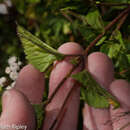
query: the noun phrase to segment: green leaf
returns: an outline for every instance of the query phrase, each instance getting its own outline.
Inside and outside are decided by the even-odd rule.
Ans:
[[[110,47],[108,52],[108,56],[111,58],[116,58],[120,52],[121,48],[121,45],[119,44],[113,44],[108,47]]]
[[[124,49],[125,49],[125,45],[123,40],[121,32],[119,30],[115,30],[112,35],[111,38],[117,40],[123,48]]]
[[[33,104],[33,107],[36,115],[37,129],[35,130],[39,130],[42,126],[43,121],[44,117],[44,109],[42,104]]]
[[[39,3],[41,1],[39,0],[27,0],[28,3]]]
[[[18,33],[18,34],[23,45],[26,56],[27,55],[26,57],[31,64],[33,65],[42,72],[43,72],[56,60],[60,60],[64,59],[65,56],[62,54],[58,52],[54,49],[33,35],[22,27],[20,26],[19,25],[17,29]]]
[[[127,54],[127,56],[129,64],[130,64],[130,54]]]
[[[0,87],[0,115],[2,111],[2,95],[5,89],[1,86]]]
[[[120,54],[117,58],[117,62],[115,63],[115,67],[119,67],[123,69],[125,69],[129,68],[130,65],[129,62],[128,56],[122,53],[120,53]]]
[[[83,86],[81,90],[82,99],[84,99],[88,104],[89,105],[96,108],[107,108],[111,105],[109,104],[113,105],[114,108],[118,108],[119,107],[119,103],[115,98],[114,96],[113,96],[98,84],[93,78],[90,73],[85,70],[76,74],[72,75],[73,78],[80,82]]]
[[[74,6],[68,6],[59,10],[64,11],[71,10],[75,10],[78,9]]]
[[[99,46],[100,45],[106,40],[107,36],[103,36],[97,43],[96,46]]]
[[[100,47],[100,51],[106,54],[107,56],[109,51],[110,45],[109,44],[104,44]]]
[[[91,27],[97,30],[99,29],[102,30],[104,29],[103,22],[102,18],[98,10],[97,9],[93,9],[95,10],[91,10],[87,15],[86,18],[89,25],[91,25]]]

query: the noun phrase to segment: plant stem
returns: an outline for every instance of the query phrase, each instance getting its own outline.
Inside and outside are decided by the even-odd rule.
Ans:
[[[130,68],[124,70],[120,72],[119,71],[119,75],[121,75],[129,71],[130,69]]]
[[[87,56],[90,49],[97,43],[108,30],[117,22],[118,22],[118,20],[122,18],[124,15],[130,11],[130,6],[127,8],[122,12],[112,21],[104,28],[104,32],[103,32],[97,36],[95,40],[94,39],[86,49],[84,53],[85,58]]]
[[[70,76],[72,73],[78,66],[81,62],[80,60],[78,64],[77,64],[73,67],[72,68],[69,72],[62,80],[56,88],[50,97],[49,99],[48,97],[48,100],[44,102],[44,106],[48,105],[52,100],[55,95],[59,90],[60,88],[67,79],[69,76],[70,78]]]
[[[121,27],[125,21],[128,15],[128,11],[122,18],[117,25],[116,29],[113,31],[109,39],[110,40],[112,40],[112,36],[113,36],[116,30],[120,30]]]
[[[70,16],[67,15],[64,11],[60,11],[63,16],[69,21],[72,23],[73,23],[73,21]]]
[[[63,118],[63,114],[64,116],[67,109],[66,107],[65,109],[65,106],[68,101],[68,100],[70,97],[72,93],[75,88],[74,86],[77,84],[75,82],[71,89],[67,95],[67,96],[64,101],[62,107],[61,107],[59,112],[56,118],[53,122],[51,128],[48,130],[53,130],[54,126],[55,128],[57,124],[57,127],[60,126],[58,124],[62,122],[61,121]],[[61,119],[59,118],[60,116],[61,118]],[[57,130],[57,129],[56,128],[56,130]]]
[[[100,2],[102,3],[96,3],[96,6],[129,6],[130,4],[128,3],[112,3],[108,2],[110,3],[106,3]]]
[[[116,28],[116,30],[120,30],[121,27],[125,21],[128,15],[128,11],[122,18],[118,24]]]

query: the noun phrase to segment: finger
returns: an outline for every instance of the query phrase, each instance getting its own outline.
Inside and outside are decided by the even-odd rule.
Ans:
[[[24,93],[28,98],[30,102],[34,104],[38,104],[42,102],[42,98],[44,90],[45,85],[45,81],[43,73],[42,73],[31,65],[31,64],[27,65],[20,71],[17,81],[16,79],[16,83],[15,88]]]
[[[88,56],[88,59],[86,67],[87,67],[89,71],[97,82],[103,87],[107,89],[110,84],[114,79],[114,70],[112,62],[106,55],[100,52],[94,52]],[[84,123],[83,121],[84,129],[93,130],[112,130],[112,126],[110,124],[106,124],[107,121],[110,120],[110,114],[108,109],[98,109],[91,107],[86,104],[85,105],[83,111],[83,115]],[[92,87],[94,87],[93,85]]]
[[[58,120],[53,130],[59,129],[62,130],[76,130],[77,128],[78,115],[80,99],[80,92],[79,85],[75,84],[75,82],[72,78],[68,78],[60,88],[58,92],[57,92],[52,100],[52,101],[46,108],[46,115],[44,123],[43,130],[49,130],[53,123],[56,119],[58,117]],[[66,58],[66,59],[62,61],[57,63],[55,67],[52,71],[50,76],[49,87],[49,98],[65,76],[69,73],[73,66],[69,61],[70,58]],[[77,43],[76,43],[71,42],[63,44],[59,49],[58,48],[59,52],[66,54],[81,54],[83,50]],[[58,116],[63,105],[68,94],[72,88],[73,87],[75,87],[73,91],[68,99],[64,109],[62,111],[64,114],[59,117]],[[81,68],[80,65],[75,71],[74,73],[78,72]]]
[[[116,109],[113,109],[111,106],[111,121],[113,126],[113,130],[130,130],[130,100],[129,102],[130,98],[130,84],[125,80],[123,80],[119,79],[121,80],[116,80],[111,83],[110,88],[113,95],[115,95],[115,97],[119,100],[121,104],[120,108]]]
[[[2,111],[0,119],[0,130],[7,130],[7,129],[11,130],[15,130],[19,128],[19,130],[21,126],[21,130],[23,129],[30,130],[35,130],[35,118],[33,109],[26,97],[20,92],[17,90],[13,88],[13,89],[6,91],[4,93],[2,97]]]

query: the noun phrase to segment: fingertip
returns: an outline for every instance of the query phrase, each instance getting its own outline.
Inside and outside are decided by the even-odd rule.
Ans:
[[[5,91],[2,97],[2,111],[0,119],[0,125],[3,126],[9,125],[11,127],[12,124],[14,124],[18,126],[18,125],[21,126],[19,125],[24,125],[28,127],[28,130],[34,130],[35,128],[35,116],[34,111],[31,105],[28,100],[25,96],[24,94],[23,94],[19,91],[13,88],[13,89]],[[10,128],[10,130],[13,130],[13,128]]]
[[[75,42],[69,42],[62,44],[58,49],[58,51],[64,54],[81,54],[83,52],[83,48],[77,43]]]
[[[113,64],[111,60],[108,56],[103,53],[99,52],[93,52],[95,53],[91,53],[88,57],[87,61],[86,62],[86,67],[98,83],[102,86],[106,88],[108,88],[110,84],[114,79],[114,68]]]
[[[125,104],[129,106],[130,108],[129,98],[130,100],[130,85],[127,81],[122,79],[118,79],[118,80],[113,81],[110,86],[110,90],[115,97],[122,103],[120,104]]]
[[[18,78],[17,77],[15,88],[25,94],[31,103],[36,104],[38,104],[42,102],[42,99],[45,85],[45,81],[44,74],[42,73],[30,64],[28,65],[27,65],[24,67],[23,68],[20,72]]]
[[[129,115],[130,103],[129,101],[130,97],[130,85],[127,81],[122,79],[118,79],[118,80],[113,81],[110,86],[111,93],[115,96],[120,103],[120,107],[116,109],[113,109],[112,106],[110,110],[112,123],[113,127],[113,130],[121,129],[128,130],[130,129],[130,128],[129,124],[127,127],[127,123],[128,125],[130,121],[130,113]]]

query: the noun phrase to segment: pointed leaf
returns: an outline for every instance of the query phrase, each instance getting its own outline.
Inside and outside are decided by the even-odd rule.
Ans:
[[[23,45],[25,54],[27,55],[26,57],[31,64],[33,65],[42,72],[43,72],[56,60],[62,60],[64,57],[64,55],[58,52],[54,49],[33,35],[22,27],[20,26],[19,25],[17,29],[18,33],[18,34]]]
[[[88,104],[89,105],[96,108],[107,108],[111,105],[109,104],[113,105],[114,108],[118,108],[119,107],[119,103],[115,98],[114,96],[113,96],[98,84],[93,78],[90,73],[85,70],[76,74],[72,75],[73,78],[80,82],[83,86],[82,90],[81,88],[81,94],[84,96],[82,97]]]

